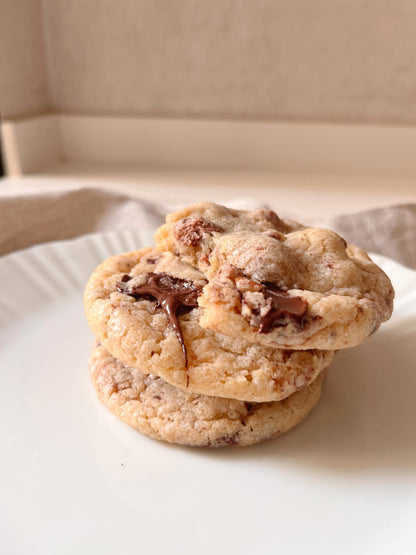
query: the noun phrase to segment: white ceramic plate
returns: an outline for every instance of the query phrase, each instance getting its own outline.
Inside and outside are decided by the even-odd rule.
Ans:
[[[82,291],[90,272],[107,256],[152,243],[151,232],[103,234],[37,247],[0,258],[0,552],[7,554],[117,554],[128,553],[197,555],[230,554],[415,554],[416,542],[416,273],[384,258],[375,257],[392,278],[397,294],[395,316],[365,345],[339,353],[329,375],[321,402],[305,422],[279,439],[253,447],[207,450],[176,447],[148,439],[122,423],[97,401],[89,379],[87,361],[93,340],[83,316]]]

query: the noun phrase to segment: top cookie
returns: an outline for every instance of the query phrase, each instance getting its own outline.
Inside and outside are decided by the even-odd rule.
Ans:
[[[281,348],[304,349],[342,349],[362,343],[391,315],[394,292],[390,281],[383,271],[360,248],[348,244],[334,232],[325,229],[307,228],[295,222],[281,219],[271,210],[242,211],[233,210],[211,203],[201,203],[168,215],[165,224],[156,233],[155,238],[158,250],[168,250],[202,271],[209,280],[197,302],[205,309],[200,322],[202,326],[232,336],[243,337],[248,341]]]

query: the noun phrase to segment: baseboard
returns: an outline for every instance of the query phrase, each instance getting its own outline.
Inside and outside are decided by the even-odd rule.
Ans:
[[[63,149],[59,115],[50,114],[16,121],[4,121],[1,125],[1,137],[6,174],[13,177],[34,173],[63,160]]]
[[[13,122],[2,122],[2,131],[6,168],[9,175],[28,175],[56,161],[129,164],[145,168],[166,168],[253,171],[268,171],[290,173],[307,173],[416,178],[416,127],[409,127],[238,121],[100,117],[57,114]]]

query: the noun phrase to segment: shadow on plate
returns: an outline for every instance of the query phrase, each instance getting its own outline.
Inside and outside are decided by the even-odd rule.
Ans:
[[[416,319],[412,318],[389,323],[368,342],[356,348],[339,352],[328,373],[320,402],[305,421],[279,438],[249,447],[239,448],[203,449],[182,447],[156,441],[139,434],[105,411],[108,416],[100,427],[97,439],[98,451],[105,451],[103,458],[107,459],[109,455],[107,444],[111,446],[111,458],[115,459],[112,464],[119,465],[120,456],[133,461],[136,468],[149,464],[152,472],[158,468],[155,478],[162,472],[169,455],[169,465],[183,465],[184,459],[191,462],[200,459],[245,464],[254,462],[274,468],[278,471],[282,464],[329,475],[359,475],[376,472],[407,473],[416,474]],[[111,437],[117,441],[117,448],[108,439],[109,426],[112,430]],[[143,459],[143,448],[147,455]]]
[[[343,351],[338,354],[328,374],[320,402],[307,419],[296,428],[276,439],[251,447],[199,452],[201,456],[235,460],[259,459],[268,464],[276,465],[282,462],[310,467],[326,473],[357,473],[377,471],[400,471],[416,473],[416,319],[406,319],[396,325],[392,323],[366,343],[354,349]]]

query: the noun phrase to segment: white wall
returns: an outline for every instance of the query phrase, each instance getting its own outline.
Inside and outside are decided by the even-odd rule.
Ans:
[[[39,0],[1,0],[2,13],[0,90],[3,116],[12,117],[48,108],[48,95],[51,108],[65,113],[125,115],[286,119],[317,121],[404,124],[416,122],[416,1],[407,0],[180,0],[43,0],[44,34],[47,46],[48,84],[45,91]],[[19,23],[11,17],[20,11]]]
[[[8,118],[22,117],[27,115],[42,113],[48,110],[50,106],[45,58],[44,39],[42,21],[41,0],[0,0],[0,116]]]

